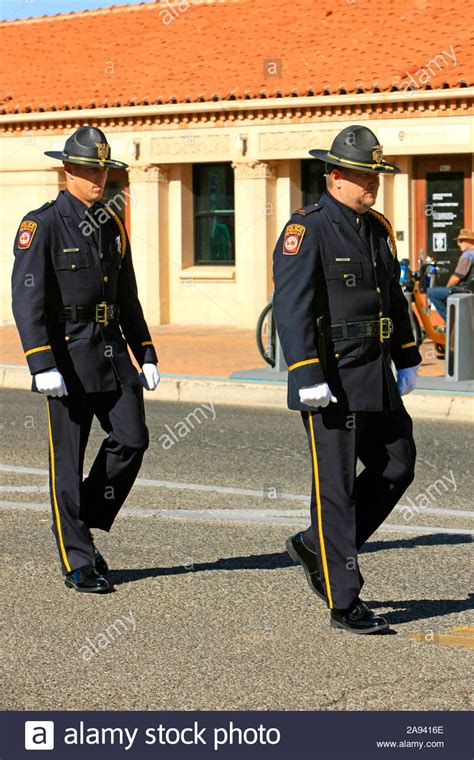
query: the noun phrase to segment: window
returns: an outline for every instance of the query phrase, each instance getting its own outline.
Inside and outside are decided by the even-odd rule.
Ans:
[[[234,189],[234,179],[232,167],[227,163],[199,164],[193,166],[194,225],[195,235],[195,264],[213,265],[218,264],[235,264]]]
[[[301,172],[302,204],[304,206],[318,202],[323,192],[326,188],[326,184],[324,176],[324,163],[318,160],[312,159],[305,159],[301,161]]]

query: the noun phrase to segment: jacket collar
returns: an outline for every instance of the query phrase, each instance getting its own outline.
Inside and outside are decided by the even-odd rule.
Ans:
[[[359,251],[367,256],[371,253],[356,228],[351,222],[343,207],[343,204],[335,200],[331,194],[325,191],[322,195],[318,205],[324,208],[330,221],[337,226],[338,233],[348,242],[355,246]],[[348,206],[348,210],[352,213]]]
[[[62,190],[59,194],[56,200],[56,204],[62,216],[77,216],[81,222],[84,219],[86,214],[90,209],[78,199],[73,196],[68,190]]]
[[[87,221],[91,219],[95,211],[99,211],[97,210],[104,205],[99,202],[95,202],[91,207],[87,206],[65,189],[59,193],[56,202],[62,216],[74,216],[78,217],[79,221]]]
[[[331,221],[339,223],[341,216],[342,215],[346,216],[346,208],[348,213],[352,213],[351,209],[335,199],[330,192],[324,191],[318,205],[325,208]]]
[[[74,236],[79,235],[82,241],[92,249],[93,247],[93,242],[90,235],[84,234],[84,225],[87,224],[88,218],[85,214],[91,210],[83,204],[66,190],[60,192],[56,199],[55,206],[64,221],[65,225]],[[84,210],[82,212],[81,205]]]

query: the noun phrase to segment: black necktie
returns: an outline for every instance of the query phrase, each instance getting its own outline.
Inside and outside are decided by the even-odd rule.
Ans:
[[[94,246],[99,249],[100,240],[99,236],[100,224],[97,217],[100,212],[100,208],[94,204],[90,209],[94,224],[93,225],[93,229],[92,238]]]
[[[365,213],[358,216],[357,218],[359,221],[359,233],[361,237],[367,246],[369,251],[371,247],[370,244],[370,233],[369,226],[366,213]]]

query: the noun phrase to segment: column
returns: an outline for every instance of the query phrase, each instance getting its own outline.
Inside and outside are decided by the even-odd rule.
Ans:
[[[386,177],[384,174],[380,174],[379,177],[380,183],[376,201],[374,209],[382,213],[389,218],[390,218],[388,211],[387,206],[385,195],[386,185]]]
[[[264,162],[232,163],[235,179],[236,268],[237,300],[240,324],[247,327],[255,327],[258,315],[268,301],[272,286],[271,256],[276,239],[276,211],[275,207],[276,191],[276,169],[274,164]]]
[[[0,325],[14,323],[11,307],[11,291],[10,274],[13,263],[13,255],[12,251],[16,233],[22,218],[30,211],[37,209],[47,202],[53,200],[57,197],[60,187],[60,180],[63,176],[62,165],[58,163],[58,169],[37,171],[29,169],[25,170],[22,164],[17,164],[14,149],[10,155],[15,159],[11,161],[4,150],[5,170],[0,173],[0,202],[2,209],[2,223],[0,233],[0,266],[4,274],[0,280]],[[17,143],[20,151],[23,142],[18,139]]]
[[[410,252],[412,248],[411,242],[413,238],[411,202],[411,156],[401,156],[396,158],[396,164],[401,168],[401,173],[394,175],[393,180],[393,216],[390,220],[392,223],[394,234],[403,233],[403,240],[397,240],[397,250],[399,259],[410,258]]]
[[[169,322],[168,238],[167,234],[168,218],[168,170],[166,166],[152,165],[138,165],[129,168],[131,241],[134,265],[140,298],[147,322],[151,326]]]
[[[285,225],[293,212],[302,206],[301,169],[301,160],[295,160],[285,159],[278,162],[277,167],[276,192],[276,234],[278,235]]]

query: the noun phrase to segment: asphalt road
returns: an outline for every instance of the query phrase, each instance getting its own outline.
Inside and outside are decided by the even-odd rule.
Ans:
[[[47,462],[46,403],[37,393],[3,390],[0,507],[3,543],[2,588],[4,619],[1,709],[160,709],[433,710],[469,709],[468,659],[473,643],[469,621],[468,554],[472,540],[472,424],[415,421],[418,456],[417,476],[399,508],[365,548],[360,561],[366,581],[363,599],[390,621],[392,636],[358,637],[329,629],[326,607],[308,591],[301,570],[293,565],[284,548],[285,537],[306,522],[310,472],[305,434],[297,413],[219,406],[150,402],[146,410],[152,440],[136,485],[110,535],[96,534],[97,542],[111,562],[116,593],[102,597],[78,594],[63,587],[51,534],[46,472]],[[94,426],[86,461],[87,467],[104,434]]]

